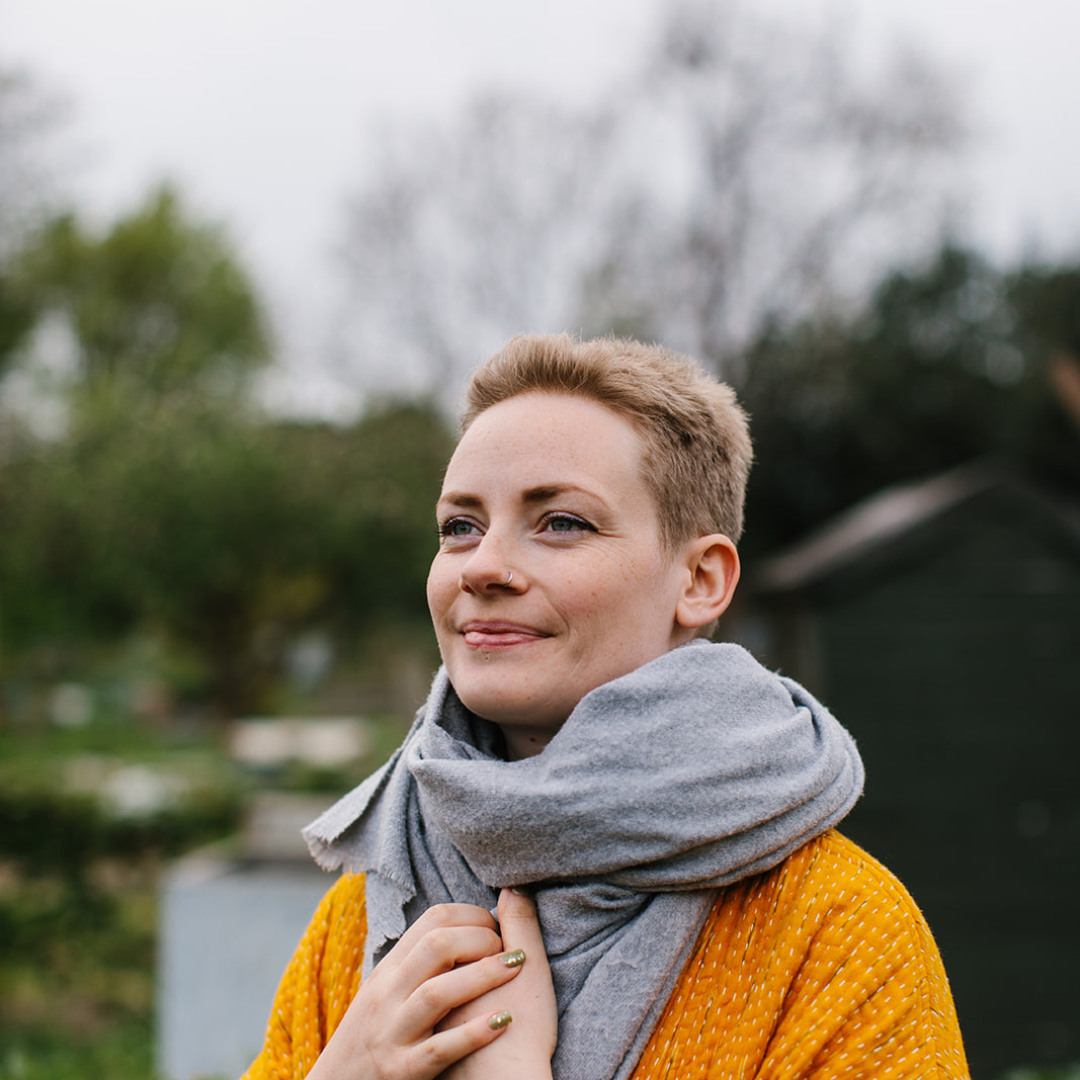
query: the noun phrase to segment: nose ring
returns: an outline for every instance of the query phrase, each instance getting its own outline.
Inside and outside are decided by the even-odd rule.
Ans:
[[[508,571],[508,577],[506,582],[501,584],[501,587],[505,588],[510,586],[513,576],[513,571]]]

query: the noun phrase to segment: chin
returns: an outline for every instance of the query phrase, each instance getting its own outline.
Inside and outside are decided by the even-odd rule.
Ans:
[[[483,681],[466,679],[463,686],[453,683],[457,696],[469,711],[482,718],[497,724],[520,722],[530,712],[527,701],[517,694],[507,694],[504,686],[492,686]]]
[[[519,678],[508,679],[507,674],[498,672],[494,664],[492,672],[468,672],[457,678],[451,671],[451,682],[458,697],[469,711],[482,718],[499,725],[557,729],[565,718],[565,713],[554,719],[559,710],[555,703],[546,701],[544,694],[530,691],[526,680]],[[508,693],[508,681],[514,689]]]

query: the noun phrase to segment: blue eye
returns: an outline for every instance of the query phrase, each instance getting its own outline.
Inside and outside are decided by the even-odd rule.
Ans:
[[[452,518],[439,524],[438,532],[441,537],[457,537],[470,535],[479,531],[476,525],[468,519],[462,518]]]
[[[552,515],[546,519],[545,524],[548,529],[553,532],[559,532],[596,531],[589,523],[578,517],[562,513]]]

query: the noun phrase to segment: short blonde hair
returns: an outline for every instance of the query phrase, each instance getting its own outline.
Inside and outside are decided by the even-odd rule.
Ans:
[[[745,493],[752,457],[747,417],[730,387],[710,377],[691,359],[664,348],[627,339],[607,338],[584,341],[565,335],[519,335],[473,372],[461,419],[462,433],[485,410],[509,398],[531,392],[561,393],[592,399],[625,417],[634,425],[645,445],[643,478],[658,507],[663,542],[670,550],[695,537],[720,533],[737,542],[742,532]]]

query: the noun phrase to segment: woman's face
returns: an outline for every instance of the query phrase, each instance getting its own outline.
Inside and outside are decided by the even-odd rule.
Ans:
[[[449,464],[436,512],[442,540],[428,578],[428,600],[441,652],[457,695],[470,710],[502,726],[513,758],[540,751],[585,693],[663,654],[692,635],[676,623],[676,606],[689,570],[661,544],[657,508],[642,479],[643,444],[628,420],[596,402],[573,396],[535,392],[511,398],[483,412],[464,435]]]

